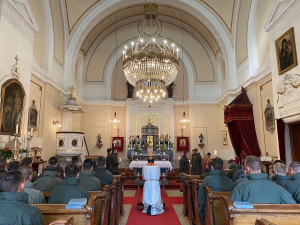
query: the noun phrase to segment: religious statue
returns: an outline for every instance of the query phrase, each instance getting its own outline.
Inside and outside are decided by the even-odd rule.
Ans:
[[[32,102],[32,104],[30,108],[29,107],[28,118],[28,130],[32,130],[30,129],[33,128],[33,130],[37,130],[37,126],[38,112],[36,108],[35,101],[34,99]]]
[[[127,87],[128,92],[127,93],[127,98],[132,98],[134,90],[134,87],[127,81],[126,85]]]
[[[270,100],[268,98],[267,103],[267,105],[265,110],[264,111],[265,118],[266,130],[270,132],[272,134],[274,133],[275,127],[275,122],[274,107],[270,104]]]
[[[203,144],[203,137],[204,139],[202,132],[199,136],[200,142],[200,144]]]
[[[101,135],[102,134],[98,134],[97,139],[97,143],[98,145],[102,144]]]
[[[167,86],[168,98],[173,98],[173,94],[174,88],[176,86],[173,81],[171,84]]]

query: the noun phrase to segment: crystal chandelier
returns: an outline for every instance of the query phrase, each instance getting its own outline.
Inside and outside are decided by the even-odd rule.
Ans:
[[[166,87],[173,82],[177,75],[179,70],[179,65],[178,56],[179,48],[176,47],[174,43],[168,43],[167,39],[156,36],[152,30],[156,23],[157,13],[157,4],[149,3],[144,6],[144,20],[142,25],[142,29],[136,42],[131,42],[131,51],[125,44],[123,54],[123,68],[126,78],[130,84],[137,88],[136,95],[141,99],[150,103],[166,96]],[[143,37],[144,29],[146,29],[150,30],[148,37]]]
[[[118,124],[119,126],[120,120],[117,119],[117,116],[115,111],[114,115],[114,119],[112,120],[110,120],[110,122],[114,128],[117,128]]]
[[[184,128],[186,128],[186,127],[189,122],[189,121],[186,117],[185,112],[183,112],[183,117],[180,121],[180,125]]]

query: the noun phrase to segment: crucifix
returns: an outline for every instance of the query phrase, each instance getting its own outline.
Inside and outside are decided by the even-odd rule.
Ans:
[[[18,60],[19,62],[18,56],[17,54],[15,58],[16,62],[15,65],[17,65]]]
[[[71,96],[71,98],[75,98],[74,90],[75,90],[74,86],[71,86],[70,88],[71,92],[70,98]]]

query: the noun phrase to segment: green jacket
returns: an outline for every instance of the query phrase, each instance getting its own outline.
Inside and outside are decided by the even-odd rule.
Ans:
[[[104,167],[98,167],[94,169],[95,174],[94,176],[100,180],[101,185],[108,185],[112,184],[113,178],[113,174],[110,172]]]
[[[297,203],[300,203],[300,172],[299,172],[295,174],[291,177],[291,181],[290,181],[285,185],[285,189],[290,193]]]
[[[282,187],[267,179],[268,175],[265,173],[260,173],[256,174],[249,174],[249,180],[242,183],[235,187],[233,191],[231,192],[230,197],[232,201],[241,201],[253,203],[270,204],[296,204],[296,203],[290,194]]]
[[[78,186],[83,188],[84,189],[88,191],[100,191],[101,189],[101,184],[99,179],[95,177],[94,178],[95,172],[93,171],[80,171],[79,176],[79,181],[80,179]]]
[[[203,181],[199,188],[198,197],[198,202],[201,208],[206,206],[206,201],[205,186],[209,186],[212,190],[213,191],[231,191],[233,188],[233,184],[232,180],[225,176],[225,172],[222,170],[213,170],[210,172],[210,176],[206,177]]]
[[[50,166],[46,166],[46,167],[43,171],[39,176],[38,178],[39,178],[43,177],[45,172],[49,171],[53,171],[55,167]]]
[[[235,187],[241,183],[242,183],[249,180],[249,175],[247,174],[242,174],[239,179],[234,182],[234,187]]]
[[[32,171],[33,175],[32,173],[32,178],[31,182],[33,183],[39,178],[37,173],[32,167]]]
[[[43,217],[41,213],[37,207],[32,206],[28,204],[28,194],[24,192],[11,193],[9,192],[3,192],[1,193],[0,194],[0,220],[2,225],[43,225],[44,223]]]
[[[243,173],[244,175],[244,173],[243,169],[240,169],[236,170],[232,178],[233,183],[234,182],[239,179],[240,179],[240,177]]]
[[[43,177],[40,178],[34,183],[33,188],[37,190],[44,191],[51,191],[57,187],[61,185],[62,181],[62,180],[58,178],[58,174],[54,171],[45,171]]]
[[[199,175],[201,174],[202,166],[202,158],[200,154],[200,153],[196,154],[193,155],[196,155],[192,157],[192,169],[193,175]]]
[[[74,177],[66,177],[68,178],[64,179],[61,185],[53,190],[50,195],[48,202],[50,204],[68,204],[68,203],[71,199],[84,198],[88,198],[88,192],[84,189],[80,187],[78,187],[79,180]]]
[[[238,169],[238,165],[234,164],[232,165],[230,165],[229,169],[225,174],[228,178],[232,179],[235,173]]]
[[[118,173],[118,166],[119,164],[117,154],[113,153],[109,155],[108,155],[106,159],[106,167],[109,172],[114,173]]]
[[[179,173],[184,173],[188,174],[189,172],[189,161],[187,157],[185,156],[187,155],[183,155],[181,159],[180,160],[180,166]]]
[[[45,204],[45,200],[43,194],[42,195],[41,191],[33,189],[32,187],[34,184],[30,182],[25,182],[25,186],[24,193],[25,191],[28,195],[28,203],[31,204]]]
[[[291,180],[290,176],[284,175],[276,175],[272,176],[272,181],[285,188],[285,185]]]

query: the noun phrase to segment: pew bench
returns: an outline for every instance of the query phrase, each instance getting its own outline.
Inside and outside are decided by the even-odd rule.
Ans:
[[[206,225],[225,225],[224,208],[220,198],[223,196],[229,196],[231,192],[227,191],[212,191],[211,187],[205,186],[206,200],[205,219]]]
[[[86,204],[86,208],[80,209],[65,209],[66,204],[31,204],[38,208],[42,214],[44,219],[44,224],[46,225],[51,224],[55,220],[59,219],[64,216],[73,217],[74,225],[93,225],[91,224],[100,225],[105,225],[103,218],[102,210],[106,205],[102,203],[106,201],[106,195],[105,193],[100,196],[91,196]]]
[[[255,225],[277,225],[273,223],[268,221],[269,220],[261,219],[257,219],[255,223]]]
[[[194,224],[197,225],[201,225],[200,218],[198,216],[198,210],[200,206],[199,207],[198,198],[199,186],[200,186],[203,180],[201,179],[194,179],[193,182],[193,191],[194,195],[193,202],[194,213],[195,217]]]
[[[195,219],[194,208],[195,208],[193,202],[194,204],[195,192],[193,191],[194,187],[193,189],[194,184],[193,180],[196,179],[200,179],[200,175],[187,175],[187,179],[185,180],[187,204],[187,220],[190,225],[194,224]]]
[[[65,216],[63,217],[58,219],[50,223],[50,225],[72,225],[74,224],[74,220],[72,216]]]
[[[125,173],[121,173],[123,174],[113,176],[116,181],[116,205],[115,220],[115,224],[121,224],[122,218],[123,215],[125,214],[124,209],[123,203],[124,193],[124,185]]]
[[[180,177],[183,193],[183,207],[182,214],[186,217],[188,216],[187,201],[187,197],[186,182],[188,174],[184,173],[181,173]]]
[[[264,219],[268,221],[277,225],[294,225],[299,224],[300,218],[300,204],[253,204],[254,209],[236,209],[233,205],[231,200],[228,196],[221,196],[221,200],[223,204],[225,213],[225,225],[254,225],[257,219]]]

